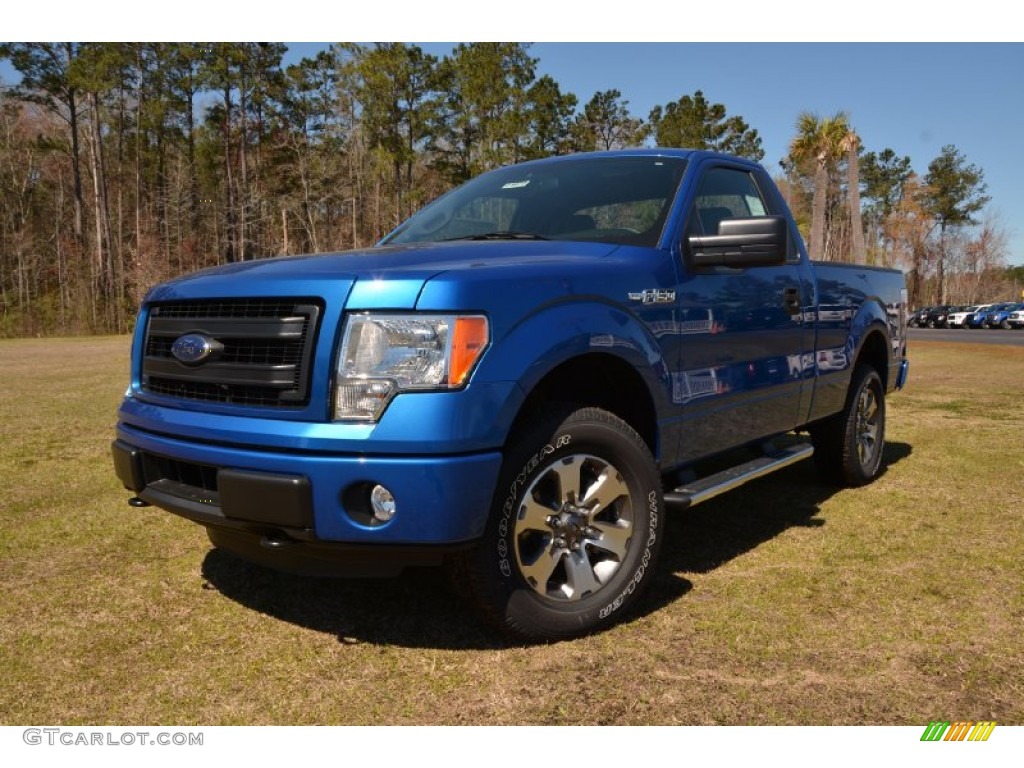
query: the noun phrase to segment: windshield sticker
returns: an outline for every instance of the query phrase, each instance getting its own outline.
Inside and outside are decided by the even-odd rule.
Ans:
[[[530,184],[529,179],[524,181],[512,182],[507,183],[502,186],[502,189],[513,189],[524,188]]]

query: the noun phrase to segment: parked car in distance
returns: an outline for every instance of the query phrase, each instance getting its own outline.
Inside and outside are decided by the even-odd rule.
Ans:
[[[984,313],[979,327],[986,328],[999,327],[992,324],[992,321],[995,315],[1013,306],[1013,303],[1007,302],[1003,302],[990,305],[990,306]]]
[[[941,328],[946,326],[947,318],[949,313],[960,308],[953,305],[941,305],[931,309],[926,315],[923,325],[929,328]]]
[[[908,325],[911,327],[925,327],[925,325],[928,313],[934,308],[930,306],[926,306],[919,309],[911,315],[908,321]]]
[[[1019,310],[1024,309],[1024,304],[1020,303],[1011,303],[1001,305],[997,308],[990,310],[986,317],[985,323],[988,328],[996,328],[1011,329],[1012,325],[1009,321],[1010,314]]]
[[[965,320],[964,326],[971,329],[981,328],[984,327],[985,318],[989,310],[998,305],[992,304],[984,304],[978,306],[975,312],[968,316]]]
[[[955,311],[948,314],[946,321],[948,328],[965,328],[967,319],[970,315],[979,310],[981,305],[970,305],[972,306],[960,307]]]
[[[1024,304],[1016,310],[1010,313],[1006,321],[1011,328],[1017,329],[1024,328]]]

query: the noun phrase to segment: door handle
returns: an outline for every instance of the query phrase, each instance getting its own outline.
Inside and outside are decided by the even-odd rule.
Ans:
[[[786,287],[783,291],[783,306],[786,312],[792,316],[800,313],[801,309],[800,292],[798,287]]]

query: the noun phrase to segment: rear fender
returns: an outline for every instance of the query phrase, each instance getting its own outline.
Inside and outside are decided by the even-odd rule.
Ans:
[[[819,336],[819,345],[816,351],[817,377],[810,421],[824,418],[840,411],[844,406],[854,369],[869,341],[876,336],[880,337],[881,343],[885,348],[884,363],[874,360],[875,367],[882,366],[878,372],[884,381],[889,382],[889,373],[896,375],[895,355],[893,348],[893,322],[897,323],[895,330],[898,334],[898,320],[891,320],[883,303],[876,297],[870,297],[864,301],[850,320],[844,344],[840,347],[821,345]],[[887,383],[888,390],[893,384]]]

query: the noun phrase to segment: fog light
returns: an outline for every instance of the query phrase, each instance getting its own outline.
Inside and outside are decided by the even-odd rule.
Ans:
[[[380,485],[375,485],[371,491],[370,498],[374,518],[381,522],[388,522],[394,517],[396,509],[395,500],[391,492]]]

